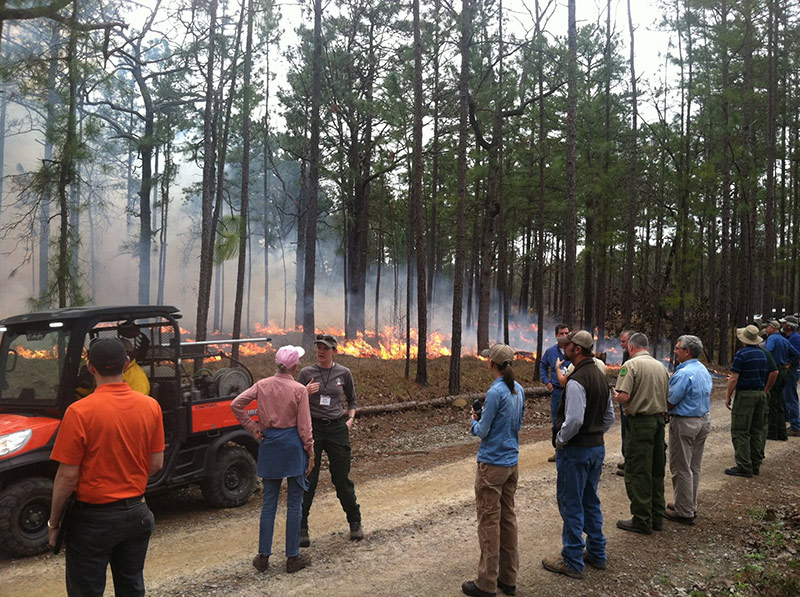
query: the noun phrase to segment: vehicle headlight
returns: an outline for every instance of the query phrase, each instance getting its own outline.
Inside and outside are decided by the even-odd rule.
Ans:
[[[0,436],[0,457],[5,456],[18,450],[25,446],[32,436],[32,429],[27,429]]]

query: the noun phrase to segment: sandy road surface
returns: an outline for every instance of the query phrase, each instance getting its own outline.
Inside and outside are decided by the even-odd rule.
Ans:
[[[209,511],[193,498],[167,495],[150,500],[158,522],[144,569],[149,595],[323,595],[340,596],[460,595],[460,582],[474,577],[478,557],[473,490],[475,459],[473,451],[468,458],[398,475],[387,469],[384,475],[356,484],[367,536],[361,543],[348,542],[346,520],[332,490],[317,495],[311,517],[312,567],[290,576],[283,569],[283,506],[279,508],[272,569],[260,575],[249,565],[257,547],[259,505],[256,499],[242,509]],[[517,497],[521,558],[517,595],[597,594],[594,581],[602,579],[598,594],[637,594],[631,579],[658,573],[660,543],[678,545],[704,522],[725,525],[717,511],[704,518],[703,502],[738,505],[759,491],[759,485],[780,482],[780,462],[800,456],[800,440],[768,443],[766,460],[760,478],[744,479],[725,476],[722,469],[733,464],[728,411],[716,393],[712,406],[713,430],[705,451],[699,520],[694,528],[665,522],[665,530],[648,538],[615,529],[615,520],[630,516],[622,478],[613,474],[621,453],[618,423],[606,436],[607,457],[600,487],[610,563],[606,572],[587,569],[587,580],[575,581],[543,571],[540,558],[559,553],[561,522],[555,499],[556,468],[546,458],[553,453],[548,441],[531,442],[521,446],[519,487]],[[63,556],[44,555],[20,560],[0,559],[0,595],[63,596]],[[705,554],[702,560],[708,568],[724,562],[724,554]],[[639,552],[654,561],[638,567],[630,555]],[[699,560],[699,570],[683,570],[682,575],[704,574]],[[668,470],[666,485],[668,499],[672,495]],[[800,496],[800,488],[795,484],[795,502]]]

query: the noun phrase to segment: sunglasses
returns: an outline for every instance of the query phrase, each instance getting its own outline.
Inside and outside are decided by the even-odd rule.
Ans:
[[[316,340],[319,340],[332,342],[336,342],[335,338],[331,335],[327,334],[317,334],[316,336]]]

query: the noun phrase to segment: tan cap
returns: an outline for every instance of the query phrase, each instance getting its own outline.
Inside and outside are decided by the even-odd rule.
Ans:
[[[593,339],[592,335],[588,332],[584,330],[579,330],[571,333],[568,337],[568,341],[581,347],[587,349],[591,349],[593,346]]]
[[[752,324],[742,328],[737,328],[736,333],[738,339],[743,343],[749,345],[756,345],[760,344],[761,340],[758,327]]]
[[[495,363],[502,366],[505,363],[511,363],[514,358],[514,351],[507,344],[497,343],[490,348],[482,351],[480,356],[487,357]]]

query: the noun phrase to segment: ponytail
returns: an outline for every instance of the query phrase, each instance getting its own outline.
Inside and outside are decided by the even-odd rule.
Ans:
[[[497,366],[502,375],[503,382],[506,384],[509,390],[512,394],[516,394],[515,377],[513,369],[510,361],[507,361],[502,364],[498,365]]]

